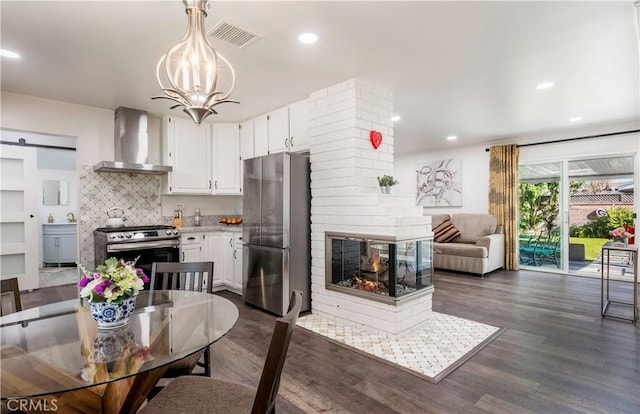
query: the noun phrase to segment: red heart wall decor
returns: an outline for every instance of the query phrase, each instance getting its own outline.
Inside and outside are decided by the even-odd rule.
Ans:
[[[371,131],[370,132],[370,140],[374,149],[376,149],[381,145],[382,141],[382,134],[377,131],[373,130]]]

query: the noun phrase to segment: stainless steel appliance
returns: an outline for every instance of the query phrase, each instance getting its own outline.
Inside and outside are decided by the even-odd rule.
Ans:
[[[149,152],[148,132],[147,127],[148,121],[146,111],[123,107],[119,107],[115,111],[114,144],[114,161],[102,161],[94,166],[94,171],[99,172],[143,174],[158,175],[166,174],[172,171],[172,167],[160,165],[148,164]]]
[[[180,235],[174,226],[156,225],[153,226],[142,226],[111,228],[107,227],[94,230],[94,243],[95,263],[100,264],[110,257],[127,260],[135,260],[138,256],[137,266],[142,268],[150,274],[152,262],[179,262]]]
[[[308,156],[283,153],[244,160],[243,211],[243,298],[245,302],[279,315],[284,315],[288,309],[290,292],[295,289],[303,291],[303,312],[311,309],[310,292],[310,201],[311,197],[309,160]]]

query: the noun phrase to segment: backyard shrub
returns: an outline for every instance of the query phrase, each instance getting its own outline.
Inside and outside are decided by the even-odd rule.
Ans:
[[[632,225],[633,223],[633,214],[631,209],[624,207],[611,206],[607,211],[607,215],[598,217],[585,225],[571,228],[571,236],[576,237],[599,238],[610,239],[609,231],[619,227],[623,227],[623,224]]]

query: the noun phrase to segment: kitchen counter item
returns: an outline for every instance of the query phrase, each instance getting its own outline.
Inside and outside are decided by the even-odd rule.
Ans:
[[[108,218],[105,225],[108,228],[117,228],[124,227],[124,221],[127,219],[124,216],[124,210],[119,207],[113,207],[107,210],[107,214]]]
[[[200,208],[195,208],[194,221],[194,226],[199,226],[201,225],[201,221]]]

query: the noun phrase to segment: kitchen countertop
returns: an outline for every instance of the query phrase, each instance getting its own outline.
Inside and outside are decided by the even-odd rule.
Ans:
[[[183,227],[178,229],[180,233],[208,232],[219,231],[239,233],[243,232],[242,231],[242,225],[233,225],[217,224],[215,225],[205,226],[201,226]]]

